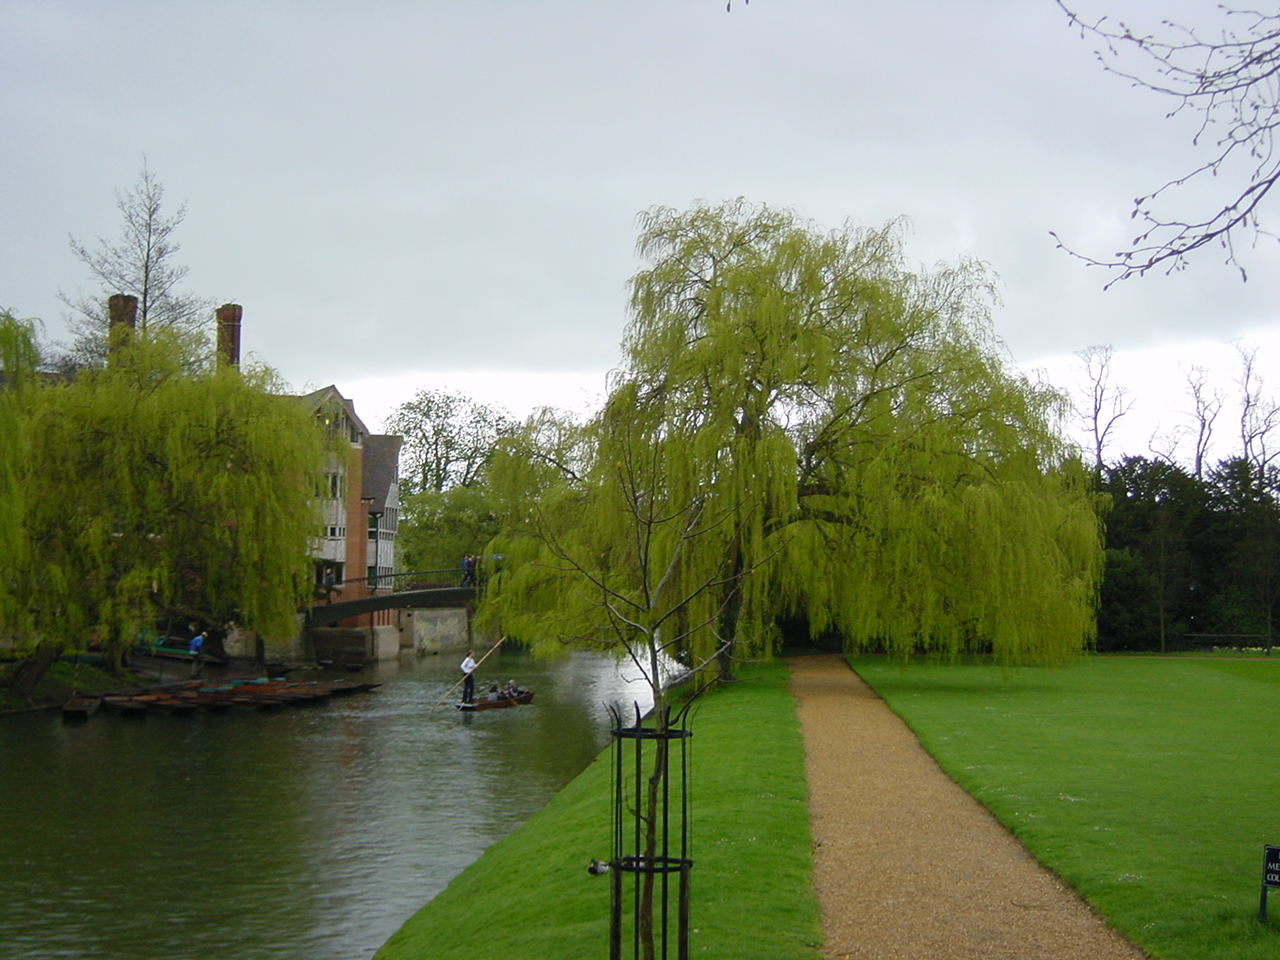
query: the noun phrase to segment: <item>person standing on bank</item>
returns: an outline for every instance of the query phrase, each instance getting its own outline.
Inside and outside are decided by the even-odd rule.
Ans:
[[[462,701],[469,704],[474,699],[474,672],[478,666],[473,657],[473,650],[468,650],[460,668],[464,674]]]
[[[203,646],[205,638],[203,630],[194,636],[189,643],[188,651],[192,655],[191,678],[199,678],[202,672],[203,652]]]

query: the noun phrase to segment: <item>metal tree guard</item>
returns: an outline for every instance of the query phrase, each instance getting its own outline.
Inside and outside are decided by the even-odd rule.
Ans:
[[[673,933],[676,960],[689,960],[689,879],[693,862],[689,857],[689,731],[685,727],[690,703],[673,715],[666,704],[655,709],[646,727],[636,704],[634,726],[623,726],[622,710],[609,707],[614,721],[612,758],[613,844],[609,867],[612,880],[610,931],[610,960],[622,960],[625,934],[630,932],[633,959],[648,956],[642,935],[646,920],[652,923],[653,958],[669,960]],[[624,904],[630,899],[632,916],[628,931],[624,929]],[[678,782],[673,785],[672,770],[678,771]],[[673,912],[671,900],[673,892],[677,901]],[[651,907],[646,919],[645,902]]]

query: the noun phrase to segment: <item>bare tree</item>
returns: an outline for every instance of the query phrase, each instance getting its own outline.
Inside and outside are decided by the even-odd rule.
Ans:
[[[1186,384],[1186,392],[1193,402],[1190,410],[1184,409],[1180,412],[1190,418],[1190,424],[1178,423],[1166,434],[1154,433],[1147,447],[1155,458],[1173,467],[1181,467],[1180,450],[1188,438],[1191,442],[1191,474],[1198,479],[1203,478],[1205,467],[1213,437],[1215,423],[1223,405],[1223,397],[1218,388],[1210,384],[1210,375],[1206,368],[1196,365],[1182,371]]]
[[[1193,476],[1198,479],[1202,478],[1216,420],[1222,408],[1223,399],[1217,388],[1210,386],[1208,370],[1200,366],[1193,366],[1190,370],[1185,372],[1188,394],[1192,397],[1194,425]]]
[[[59,290],[59,297],[71,310],[67,325],[74,338],[66,358],[72,366],[101,366],[105,359],[108,323],[105,306],[106,298],[115,293],[130,294],[138,299],[137,323],[140,330],[168,325],[198,335],[214,303],[180,289],[189,269],[174,262],[180,246],[174,234],[185,218],[185,203],[167,217],[163,212],[164,188],[144,164],[136,184],[129,191],[117,192],[117,206],[123,221],[120,239],[113,243],[100,237],[92,249],[72,236],[68,240],[74,256],[89,269],[90,279],[99,285],[97,293],[71,296]]]
[[[1095,475],[1100,476],[1104,463],[1105,448],[1115,426],[1132,408],[1134,402],[1128,399],[1126,387],[1115,385],[1112,378],[1113,349],[1108,345],[1092,345],[1077,353],[1086,382],[1078,394],[1080,402],[1077,406],[1080,422],[1091,438]]]
[[[1169,116],[1185,112],[1199,113],[1200,121],[1193,143],[1207,145],[1210,159],[1135,201],[1131,216],[1143,226],[1126,248],[1105,259],[1083,256],[1058,243],[1075,256],[1118,272],[1108,284],[1159,268],[1171,273],[1186,267],[1190,255],[1203,247],[1217,245],[1225,252],[1225,262],[1246,273],[1236,256],[1235,241],[1241,230],[1261,235],[1259,210],[1280,177],[1280,156],[1275,153],[1274,133],[1280,120],[1280,14],[1215,5],[1221,23],[1209,31],[1162,20],[1157,34],[1138,31],[1122,22],[1085,20],[1062,0],[1055,0],[1074,26],[1101,44],[1096,53],[1104,68],[1140,87],[1172,97],[1176,103]],[[1164,200],[1179,188],[1220,176],[1234,193],[1219,207],[1186,217],[1164,212]],[[1135,54],[1137,63],[1128,68],[1119,65],[1126,52]]]
[[[1241,391],[1241,405],[1239,425],[1242,457],[1259,471],[1265,471],[1280,452],[1270,448],[1272,434],[1280,425],[1280,406],[1275,400],[1264,395],[1265,381],[1258,370],[1258,347],[1237,342],[1236,347],[1240,364],[1240,372],[1236,381]]]

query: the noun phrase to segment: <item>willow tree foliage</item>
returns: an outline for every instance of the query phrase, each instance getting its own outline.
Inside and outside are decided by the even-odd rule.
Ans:
[[[494,461],[495,483],[505,489],[511,526],[499,549],[508,557],[494,608],[508,631],[535,638],[570,638],[668,654],[688,666],[771,650],[779,615],[802,615],[815,635],[836,630],[850,649],[881,645],[902,658],[921,651],[991,650],[1004,662],[1054,662],[1074,655],[1090,640],[1101,559],[1099,522],[1085,472],[1059,436],[1063,398],[1011,371],[990,328],[991,282],[983,266],[968,260],[923,271],[908,265],[900,225],[822,231],[789,211],[740,201],[679,211],[660,207],[644,214],[638,248],[648,265],[632,279],[625,362],[603,411],[585,428],[591,457],[571,475],[516,449]]]
[[[9,310],[0,310],[0,558],[6,558],[12,567],[26,562],[27,545],[22,529],[26,493],[21,482],[21,466],[27,460],[27,434],[24,402],[30,395],[39,358],[33,322],[17,319]],[[22,630],[25,605],[15,583],[7,577],[0,577],[0,624],[9,624],[11,630]],[[0,559],[0,570],[4,569],[4,560]]]
[[[0,566],[25,599],[29,637],[47,645],[79,647],[92,633],[115,649],[130,643],[138,630],[165,622],[239,625],[277,636],[294,631],[293,616],[309,585],[308,540],[315,534],[318,473],[323,460],[320,431],[297,400],[283,395],[270,371],[212,366],[193,374],[182,338],[158,330],[120,346],[105,369],[81,371],[73,380],[41,385],[23,401],[26,455],[16,478],[24,497],[20,531],[28,550],[22,563],[0,556]]]

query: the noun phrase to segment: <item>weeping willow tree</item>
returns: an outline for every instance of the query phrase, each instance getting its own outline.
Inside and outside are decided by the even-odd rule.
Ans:
[[[23,532],[25,493],[21,480],[21,468],[27,457],[27,438],[25,402],[30,395],[39,358],[33,322],[18,319],[9,310],[0,310],[0,572],[6,573],[26,563],[27,545]],[[9,633],[21,634],[24,627],[25,604],[12,576],[0,576],[0,625],[7,625]]]
[[[28,549],[25,563],[5,563],[26,604],[26,629],[46,650],[81,646],[92,633],[110,650],[119,651],[143,628],[164,622],[239,625],[270,635],[292,634],[294,613],[309,588],[308,541],[314,534],[322,435],[301,404],[283,394],[270,371],[211,365],[193,373],[188,349],[179,334],[162,329],[119,343],[106,369],[81,371],[72,381],[39,386],[25,402],[26,457],[16,479],[24,494],[21,532]]]
[[[630,806],[644,839],[638,859],[653,864],[667,770],[667,665],[730,674],[738,657],[766,655],[777,644],[779,616],[802,615],[814,634],[837,630],[850,650],[876,644],[903,658],[922,651],[990,650],[1003,662],[1061,662],[1090,640],[1101,551],[1098,519],[1085,474],[1057,430],[1063,399],[1009,371],[990,329],[991,283],[982,265],[966,261],[924,272],[907,267],[900,226],[823,232],[783,210],[737,202],[682,211],[658,207],[643,216],[638,249],[649,265],[632,279],[625,359],[604,409],[582,429],[545,423],[500,447],[491,467],[491,485],[504,506],[507,528],[494,547],[504,555],[503,573],[486,604],[486,614],[543,650],[570,643],[620,651],[639,665],[652,690],[655,749],[645,791]],[[656,956],[653,874],[639,880],[638,941],[646,959]]]
[[[740,201],[679,211],[659,207],[643,215],[638,250],[648,265],[632,279],[625,367],[616,375],[609,403],[585,430],[590,455],[572,474],[515,445],[494,460],[493,481],[508,499],[504,576],[491,607],[506,629],[547,645],[559,640],[664,653],[693,669],[716,657],[724,673],[736,657],[769,652],[776,643],[779,616],[802,616],[814,634],[838,631],[849,650],[880,645],[903,659],[922,651],[992,651],[1003,663],[1063,661],[1090,641],[1101,552],[1096,508],[1077,458],[1059,436],[1062,397],[1011,371],[990,328],[991,280],[983,265],[969,261],[914,270],[904,257],[901,225],[821,231],[790,212]]]

